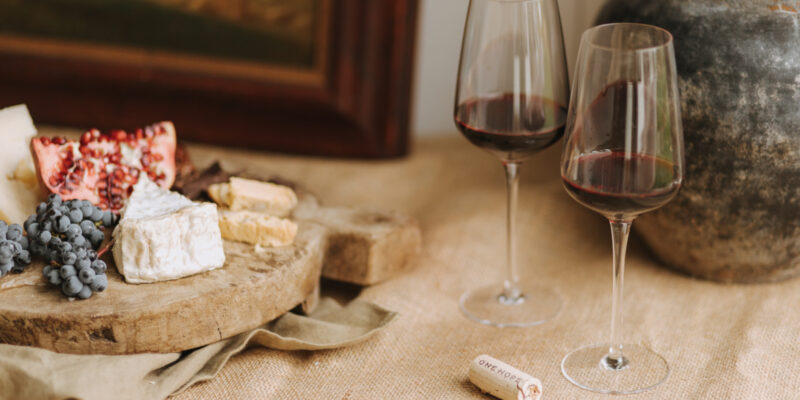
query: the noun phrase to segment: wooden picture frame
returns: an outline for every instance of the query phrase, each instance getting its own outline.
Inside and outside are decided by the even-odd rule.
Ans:
[[[409,115],[417,8],[417,0],[318,0],[320,16],[313,67],[304,69],[249,62],[236,62],[110,45],[36,37],[0,32],[0,107],[26,102],[36,122],[102,129],[133,128],[161,120],[174,120],[180,138],[216,144],[313,155],[368,158],[401,156],[407,153],[409,145]]]

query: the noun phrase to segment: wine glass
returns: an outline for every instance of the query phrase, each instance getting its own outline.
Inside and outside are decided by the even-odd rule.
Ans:
[[[519,281],[515,259],[515,218],[520,164],[527,158],[557,141],[562,136],[566,120],[569,86],[558,6],[556,0],[471,0],[464,32],[455,100],[454,120],[461,133],[472,143],[498,157],[504,166],[508,192],[507,209],[507,275],[504,282],[463,293],[459,306],[466,316],[478,322],[499,327],[517,327],[537,325],[554,317],[561,308],[561,299],[550,287]]]
[[[663,358],[645,346],[622,344],[623,282],[626,247],[632,222],[640,214],[657,209],[674,198],[682,183],[684,171],[683,138],[672,36],[666,30],[649,25],[622,23],[597,26],[586,31],[581,40],[562,156],[561,172],[564,188],[576,201],[606,217],[610,222],[613,244],[612,312],[609,343],[581,348],[570,353],[562,360],[562,372],[568,380],[582,388],[598,392],[617,394],[637,393],[653,388],[667,378],[670,369]]]

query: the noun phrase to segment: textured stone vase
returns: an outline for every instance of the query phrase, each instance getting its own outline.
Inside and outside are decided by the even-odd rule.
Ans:
[[[800,13],[800,2],[764,0],[610,0],[602,9],[597,22],[640,22],[661,26],[673,33],[681,89],[687,165],[685,184],[677,198],[661,210],[641,216],[634,226],[655,254],[666,264],[694,276],[725,282],[762,282],[783,280],[800,274]]]

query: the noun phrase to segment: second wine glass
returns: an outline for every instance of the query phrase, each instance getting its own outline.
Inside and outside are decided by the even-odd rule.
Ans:
[[[536,325],[553,318],[561,308],[561,298],[548,286],[520,281],[515,260],[515,222],[520,164],[527,158],[557,141],[563,134],[566,119],[569,88],[560,18],[556,0],[471,0],[464,33],[456,94],[454,117],[457,127],[470,142],[498,157],[504,166],[508,192],[507,213],[506,280],[502,283],[481,288],[465,293],[460,300],[461,310],[470,318],[481,323],[502,327],[518,327]]]
[[[665,380],[669,373],[668,365],[661,356],[641,344],[622,344],[623,290],[626,246],[631,226],[637,216],[663,206],[675,197],[681,186],[684,172],[683,136],[675,60],[671,34],[660,28],[643,24],[621,23],[597,26],[586,31],[582,36],[562,156],[561,174],[565,190],[579,203],[607,218],[610,223],[613,245],[611,321],[608,343],[592,345],[571,352],[562,360],[562,371],[566,378],[580,387],[596,392],[618,394],[636,393],[651,389]]]

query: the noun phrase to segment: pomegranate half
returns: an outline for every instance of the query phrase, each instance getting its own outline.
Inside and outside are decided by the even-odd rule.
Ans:
[[[87,200],[103,209],[117,211],[124,206],[141,174],[146,174],[153,181],[165,189],[169,189],[175,181],[176,167],[175,160],[176,138],[174,125],[168,121],[154,124],[129,133],[122,130],[115,130],[105,133],[92,129],[84,133],[79,140],[69,140],[62,137],[38,137],[31,140],[31,150],[39,179],[49,192],[60,194],[64,200],[77,199]]]

